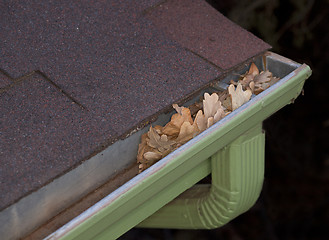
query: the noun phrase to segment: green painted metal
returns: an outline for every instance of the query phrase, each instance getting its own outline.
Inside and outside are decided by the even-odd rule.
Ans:
[[[262,121],[287,104],[291,103],[300,93],[305,80],[311,75],[311,69],[306,65],[301,65],[274,86],[261,93],[232,113],[160,161],[90,208],[57,231],[46,238],[49,239],[115,239],[136,225],[151,227],[150,219],[144,220],[156,213],[154,218],[162,212],[155,213],[164,206],[163,215],[175,210],[180,212],[181,228],[210,228],[219,226],[223,224],[249,208],[258,197],[262,183],[263,167],[264,135],[260,132]],[[185,208],[188,214],[184,215],[184,209],[179,210],[179,205],[172,204],[166,205],[210,173],[215,184],[211,187],[200,187],[194,192],[193,187],[186,196],[190,202]],[[157,219],[158,224],[166,227],[169,221],[175,221],[166,217]],[[203,201],[199,207],[206,216],[201,218],[195,211],[197,201]],[[209,194],[213,199],[202,197],[197,200],[192,200],[194,195],[198,197],[203,194]],[[224,174],[228,174],[230,180],[223,181]],[[216,202],[217,198],[224,199],[220,204]],[[176,202],[180,203],[180,197]],[[244,158],[241,154],[245,154]]]
[[[264,177],[264,159],[265,137],[262,131],[262,125],[258,124],[256,127],[239,137],[230,144],[211,156],[212,180],[212,184],[200,184],[196,185],[162,208],[154,214],[142,222],[138,227],[159,228],[196,229],[208,229],[220,227],[239,215],[248,210],[256,201],[261,191]]]

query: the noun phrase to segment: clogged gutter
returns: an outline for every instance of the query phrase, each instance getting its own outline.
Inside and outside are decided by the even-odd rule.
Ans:
[[[277,82],[280,78],[274,77],[268,70],[260,72],[256,65],[252,63],[249,69],[245,74],[240,76],[238,82],[231,81],[230,85],[228,86],[227,90],[210,94],[205,92],[203,101],[195,103],[188,107],[180,107],[176,104],[172,104],[177,113],[172,116],[170,121],[163,127],[158,125],[150,127],[149,131],[141,136],[141,142],[138,149],[137,160],[139,164],[139,172],[143,171],[206,129],[251,99],[252,94],[258,94]]]

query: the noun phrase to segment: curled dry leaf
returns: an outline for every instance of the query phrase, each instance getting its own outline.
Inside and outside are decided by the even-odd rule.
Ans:
[[[193,120],[189,109],[184,107],[180,107],[176,104],[173,104],[173,108],[178,112],[171,117],[171,121],[164,126],[162,130],[163,133],[173,138],[177,137],[179,133],[181,127],[184,122],[188,122],[191,124],[193,124]]]
[[[255,85],[254,90],[255,94],[258,94],[266,89],[275,83],[280,79],[272,76],[274,75],[268,70],[265,71],[262,71],[260,74],[255,76],[254,80],[253,80]]]
[[[168,140],[167,134],[166,136],[165,134],[159,135],[159,134],[156,130],[156,129],[151,126],[150,129],[147,134],[148,135],[148,139],[147,137],[146,141],[148,145],[149,146],[156,149],[161,152],[163,152],[171,148],[171,146],[175,143],[172,141]]]
[[[197,113],[197,114],[194,121],[201,133],[203,131],[207,128],[207,120],[205,116],[202,111],[203,110],[199,110]]]
[[[176,140],[175,140],[178,144],[182,145],[190,140],[194,137],[199,133],[199,130],[196,124],[191,124],[188,122],[184,122],[181,127],[179,134]]]
[[[259,70],[255,64],[253,63],[251,63],[251,65],[249,69],[248,74],[250,74],[254,76],[258,75],[259,74]]]
[[[145,159],[149,162],[152,162],[153,163],[162,158],[162,154],[160,152],[156,151],[151,151],[153,152],[147,152],[143,154],[145,155],[143,155]]]
[[[213,117],[214,119],[214,123],[215,123],[226,116],[226,114],[224,108],[220,105],[215,114]]]
[[[209,117],[207,120],[207,128],[211,127],[214,123],[214,118],[213,117]]]
[[[164,156],[160,153],[155,151],[151,151],[143,153],[143,157],[139,162],[138,160],[139,166],[139,172],[140,172],[146,169],[151,166],[162,158]]]
[[[148,134],[146,133],[144,133],[141,138],[141,142],[139,145],[137,157],[137,162],[140,163],[139,166],[140,172],[142,168],[143,169],[146,169],[157,161],[162,158],[162,154],[161,154],[155,149],[151,147],[147,144],[148,140]],[[151,152],[152,154],[149,153]]]
[[[252,91],[250,92],[254,92],[255,86],[255,85],[254,81],[252,81],[248,84],[250,85],[246,88],[250,90]]]
[[[233,84],[232,84],[228,87],[228,91],[231,99],[232,107],[232,111],[233,111],[242,105],[250,99],[252,94],[251,90],[246,90],[245,92],[242,88],[242,86],[240,82],[236,88],[235,88]]]
[[[207,119],[212,116],[214,116],[218,109],[221,108],[221,102],[217,100],[219,100],[218,94],[214,93],[211,95],[210,95],[207,93],[205,93],[204,96],[203,104],[203,108],[204,114],[206,118]]]
[[[239,80],[239,84],[240,82],[245,90],[248,85],[249,87],[250,82],[254,80],[255,76],[257,76],[259,73],[259,71],[257,67],[253,62],[250,67],[248,72],[243,75],[242,74],[242,79]]]
[[[204,94],[203,107],[203,113],[202,110],[199,110],[195,118],[194,122],[197,126],[200,131],[201,132],[208,128],[216,122],[218,121],[225,116],[225,110],[222,106],[221,101],[219,101],[219,97],[216,92],[210,95],[207,93]]]

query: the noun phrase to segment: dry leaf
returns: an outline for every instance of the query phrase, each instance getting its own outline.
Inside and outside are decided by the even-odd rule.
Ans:
[[[177,113],[181,115],[183,120],[185,121],[183,122],[191,122],[189,123],[193,124],[193,120],[191,116],[190,110],[189,109],[184,107],[180,107],[176,104],[173,104],[173,108],[177,111]]]
[[[273,77],[272,73],[268,70],[260,72],[259,71],[257,67],[254,63],[252,63],[248,71],[243,75],[242,75],[240,81],[239,79],[239,83],[241,83],[244,90],[248,89],[252,91],[252,93],[257,94],[258,94],[266,89],[271,86],[279,80],[279,78]],[[233,85],[237,86],[237,83],[233,82],[234,83]],[[228,103],[223,104],[224,105]]]
[[[151,151],[153,152],[147,152],[143,154],[145,155],[143,155],[145,159],[146,160],[150,162],[154,162],[153,163],[158,160],[162,158],[162,154],[160,152],[156,151]]]
[[[273,74],[268,70],[261,72],[259,75],[255,76],[254,81],[255,85],[254,90],[255,94],[258,94],[266,89],[271,86],[279,80],[279,78],[273,77]]]
[[[207,128],[211,127],[214,123],[214,118],[213,117],[209,117],[207,120]]]
[[[164,134],[160,135],[161,130],[162,126],[155,126],[154,128],[151,126],[149,131],[141,136],[141,142],[139,145],[137,157],[137,162],[141,164],[139,164],[139,170],[140,172],[146,169],[165,156],[174,150],[176,142],[172,141],[168,139],[167,135]]]
[[[163,133],[163,127],[158,125],[154,126],[153,128],[158,134],[162,135]]]
[[[255,85],[254,80],[253,82],[252,80],[249,84],[249,87],[246,89],[250,89],[252,93],[253,91],[254,93]]]
[[[253,63],[251,63],[251,65],[249,69],[248,74],[250,74],[254,76],[258,75],[259,74],[259,70],[255,64]]]
[[[228,93],[228,91],[220,91],[222,92],[218,93],[218,98],[219,100],[222,104],[223,105],[224,100],[229,96]]]
[[[214,123],[218,122],[218,121],[226,116],[226,114],[223,107],[221,105],[216,112],[213,118],[214,118]]]
[[[198,111],[202,109],[203,106],[202,101],[201,99],[200,101],[198,101],[188,107],[190,109],[191,115],[191,116],[195,118],[196,115]]]
[[[243,75],[242,74],[242,79],[239,80],[239,83],[241,83],[244,89],[247,89],[248,85],[249,87],[250,82],[254,80],[255,76],[257,76],[259,73],[259,71],[257,67],[253,62],[250,67],[248,72]]]
[[[221,103],[217,94],[215,93],[214,93],[211,95],[210,95],[207,93],[205,93],[204,96],[203,105],[203,109],[206,120],[207,119],[210,117],[214,116],[219,108],[221,108]]]
[[[137,158],[137,162],[142,162],[144,157],[143,156],[145,152],[145,148],[147,147],[147,143],[146,139],[147,137],[147,133],[144,133],[141,137],[141,143],[139,144]]]
[[[222,106],[221,101],[219,101],[219,96],[215,93],[214,92],[211,96],[207,93],[204,94],[203,107],[203,113],[202,110],[199,110],[195,118],[194,122],[200,131],[201,132],[208,128],[216,122],[218,121],[225,116],[225,110]]]
[[[173,138],[177,137],[179,133],[181,125],[185,122],[189,122],[189,123],[193,124],[193,120],[189,109],[184,107],[180,107],[176,104],[173,104],[173,106],[178,113],[174,114],[171,118],[171,121],[165,125],[162,130],[163,133]]]
[[[137,162],[140,163],[139,166],[139,168],[140,172],[144,170],[156,162],[157,160],[162,158],[162,154],[154,148],[151,147],[147,144],[149,140],[148,133],[144,133],[141,137],[141,142],[139,145],[137,158]],[[150,152],[154,152],[154,154],[149,154]],[[157,156],[154,155],[157,154]]]
[[[207,119],[206,119],[204,114],[203,114],[202,110],[199,110],[196,116],[194,121],[201,133],[203,131],[207,128]]]
[[[188,122],[184,122],[181,127],[180,132],[176,140],[175,140],[177,143],[182,145],[183,144],[190,140],[199,133],[199,130],[196,124],[191,124]]]
[[[226,110],[231,111],[232,111],[232,103],[230,95],[228,94],[226,98],[222,103],[223,106]]]
[[[242,88],[242,85],[239,83],[235,90],[234,84],[233,86],[232,84],[228,87],[228,91],[229,93],[231,98],[232,108],[233,111],[242,105],[249,100],[252,94],[251,90],[246,90],[245,92]]]
[[[161,152],[163,152],[171,148],[171,147],[174,143],[173,141],[169,140],[168,139],[167,135],[163,134],[164,135],[159,135],[157,131],[151,126],[149,132],[147,133],[148,137],[148,139],[146,139],[147,144],[151,147],[157,149]]]
[[[151,166],[155,163],[162,158],[163,158],[163,155],[159,152],[153,149],[153,151],[145,152],[141,161],[138,161],[139,165],[139,172],[141,172]]]
[[[272,73],[268,70],[264,71],[261,72],[261,73],[254,77],[254,80],[255,84],[262,84],[270,81],[272,76]]]
[[[148,132],[142,135],[138,150],[137,161],[139,163],[139,168],[140,172],[144,170],[153,164],[160,159],[164,157],[177,148],[178,144],[182,145],[196,135],[199,131],[196,125],[193,126],[193,120],[190,114],[190,110],[184,107],[180,107],[174,103],[173,108],[178,112],[173,115],[170,122],[164,127],[157,125],[154,127],[151,126]],[[191,129],[191,124],[193,127],[193,132]]]

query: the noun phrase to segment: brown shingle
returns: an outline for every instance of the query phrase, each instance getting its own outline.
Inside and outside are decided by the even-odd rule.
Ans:
[[[147,15],[155,25],[161,29],[171,38],[178,42],[183,46],[205,58],[225,70],[232,68],[251,57],[261,53],[266,49],[271,48],[268,44],[257,38],[249,32],[238,26],[211,7],[204,0],[168,0]]]
[[[1,194],[0,208],[3,208],[29,192],[38,188],[67,169],[68,166],[73,165],[96,147],[95,143],[84,144],[83,138],[91,137],[92,131],[87,131],[83,126],[88,119],[81,108],[72,102],[47,81],[37,74],[34,75],[17,84],[2,94],[0,100],[1,112],[0,135],[0,157],[1,161],[0,170]]]

